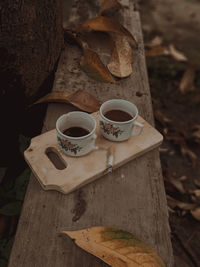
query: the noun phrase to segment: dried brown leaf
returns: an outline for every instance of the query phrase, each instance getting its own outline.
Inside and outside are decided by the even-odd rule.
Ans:
[[[171,197],[172,196],[167,195],[167,199],[168,205],[171,207],[169,208],[175,209],[173,208],[178,207],[183,210],[192,210],[196,208],[197,206],[197,204],[192,203],[188,203],[182,202]]]
[[[99,15],[102,15],[104,12],[114,8],[115,9],[121,9],[122,7],[122,5],[116,0],[104,0],[101,5],[99,11]]]
[[[191,137],[196,141],[194,142],[200,143],[200,125],[195,125],[192,130],[194,131],[192,132]]]
[[[185,216],[187,213],[188,212],[184,210],[181,212],[181,216]]]
[[[124,78],[128,76],[132,73],[132,66],[133,56],[132,49],[126,37],[120,36],[112,35],[113,47],[112,55],[110,61],[107,66],[110,72],[115,76],[120,78]]]
[[[195,178],[194,183],[195,185],[200,188],[200,181],[196,179]]]
[[[92,18],[84,22],[81,26],[82,30],[89,30],[102,31],[110,33],[114,33],[128,37],[130,39],[137,45],[137,42],[133,35],[123,26],[115,20],[112,19],[107,17],[99,16],[98,17]]]
[[[157,121],[158,121],[163,125],[167,124],[168,123],[172,121],[164,115],[160,110],[157,109],[154,111],[154,115]]]
[[[181,181],[174,178],[170,178],[172,179],[169,179],[169,181],[180,193],[185,194],[186,192]]]
[[[176,213],[176,211],[175,211],[168,206],[168,211],[172,213]]]
[[[156,45],[158,46],[155,46],[148,50],[146,50],[146,56],[149,57],[154,57],[164,55],[169,55],[169,52],[167,48],[161,45]]]
[[[184,175],[180,177],[179,178],[180,181],[184,181],[188,179],[188,177]]]
[[[195,166],[197,160],[197,156],[194,152],[190,150],[186,144],[181,144],[180,146],[181,152],[184,157],[188,157],[191,161],[194,167],[194,164]]]
[[[169,44],[169,50],[170,54],[175,60],[184,62],[188,61],[187,57],[181,52],[176,49],[172,43],[170,46]]]
[[[155,46],[160,46],[162,43],[162,38],[159,36],[157,36],[153,38],[150,42],[146,43],[145,42],[145,46],[151,48]]]
[[[87,75],[101,82],[106,82],[115,83],[115,81],[108,69],[102,62],[100,58],[97,53],[90,49],[84,49],[84,54],[83,58],[81,62],[81,66],[83,70],[87,73]]]
[[[98,110],[100,106],[100,105],[97,99],[88,92],[84,90],[79,90],[74,93],[71,94],[65,91],[61,91],[53,92],[43,97],[33,104],[37,104],[47,102],[57,102],[71,104],[77,107],[82,110],[89,112],[94,112]]]
[[[200,208],[199,207],[195,209],[190,211],[190,212],[195,219],[199,221],[200,221]]]
[[[187,92],[195,90],[194,89],[194,84],[195,72],[195,68],[193,66],[189,65],[184,74],[181,80],[179,87],[179,89],[183,94]]]
[[[192,191],[192,195],[193,194],[198,198],[200,198],[200,189],[196,189]]]

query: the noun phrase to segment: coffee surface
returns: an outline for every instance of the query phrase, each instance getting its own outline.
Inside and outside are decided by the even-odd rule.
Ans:
[[[122,122],[128,121],[134,118],[128,113],[124,111],[120,110],[112,110],[108,111],[103,115],[110,120],[120,122]]]
[[[72,137],[81,137],[89,134],[89,131],[88,130],[81,127],[71,127],[69,128],[64,130],[63,133],[65,135]]]

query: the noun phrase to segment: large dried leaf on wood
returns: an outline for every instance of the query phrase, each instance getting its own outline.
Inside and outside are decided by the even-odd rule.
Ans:
[[[107,66],[109,70],[114,76],[122,78],[129,76],[132,72],[132,68],[133,54],[132,49],[126,37],[120,36],[112,35],[113,47],[112,55],[110,61]]]
[[[133,35],[123,26],[115,20],[112,19],[107,17],[99,16],[98,17],[92,18],[84,22],[81,26],[82,29],[85,30],[89,30],[102,31],[112,33],[114,33],[128,37],[130,39],[137,45],[137,42]]]
[[[88,92],[84,90],[79,90],[74,93],[71,94],[65,91],[58,91],[48,94],[40,99],[36,102],[33,104],[37,104],[47,102],[57,102],[71,104],[77,107],[82,110],[89,112],[94,112],[99,110],[100,104],[97,99]]]
[[[83,58],[81,62],[81,66],[83,70],[87,73],[87,75],[97,80],[102,82],[106,82],[115,83],[115,81],[108,69],[102,62],[100,58],[97,53],[90,49],[84,49],[84,53]]]
[[[126,267],[147,266],[152,267],[165,266],[162,260],[152,248],[140,240],[132,234],[128,232],[115,228],[105,227],[96,227],[75,231],[63,231],[62,233],[67,235],[73,239],[74,239],[76,244],[88,252],[98,257],[111,266],[116,267]]]
[[[105,65],[104,65],[99,56],[96,52],[90,49],[88,45],[85,41],[81,39],[81,37],[77,35],[77,33],[66,31],[66,34],[69,39],[73,41],[71,42],[76,42],[82,49],[83,53],[83,57],[80,64],[83,70],[84,71],[85,71],[87,75],[98,81],[105,82],[115,83],[114,79]]]
[[[116,0],[103,0],[99,10],[99,15],[103,14],[105,11],[115,8],[113,9],[121,9],[122,7],[122,5]]]

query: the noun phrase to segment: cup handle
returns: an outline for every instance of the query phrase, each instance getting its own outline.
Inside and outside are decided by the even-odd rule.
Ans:
[[[98,150],[100,148],[97,146],[93,145],[92,150]],[[97,136],[95,133],[92,137],[92,140],[94,140],[98,137]]]
[[[134,121],[132,127],[137,126],[140,128],[138,132],[136,133],[135,134],[132,130],[131,136],[136,136],[140,135],[144,127],[144,125],[136,121]]]

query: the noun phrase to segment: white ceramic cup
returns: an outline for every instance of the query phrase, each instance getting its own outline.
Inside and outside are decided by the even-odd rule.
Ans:
[[[99,148],[95,146],[96,132],[95,134],[96,128],[96,122],[94,118],[90,115],[84,112],[77,111],[73,111],[63,115],[59,117],[56,123],[57,136],[58,144],[62,151],[67,155],[76,157],[85,155],[94,150],[98,149]],[[64,133],[62,132],[71,127],[80,127],[85,129],[89,131],[89,134],[79,137],[74,137],[63,134]]]
[[[128,101],[121,99],[113,99],[105,102],[101,105],[100,110],[100,130],[102,135],[107,139],[113,141],[123,141],[128,139],[132,136],[136,136],[140,135],[144,127],[144,125],[136,121],[138,116],[138,110],[136,106],[132,103]],[[129,114],[133,117],[131,120],[121,122],[115,121],[113,121],[109,119],[104,116],[105,113],[112,110],[119,110],[124,111]],[[139,131],[135,131],[135,126],[139,127]]]

